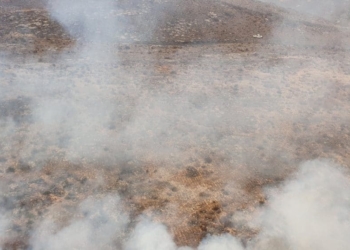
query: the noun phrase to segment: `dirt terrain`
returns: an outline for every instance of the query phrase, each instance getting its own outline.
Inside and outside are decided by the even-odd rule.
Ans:
[[[105,194],[118,193],[133,222],[140,215],[145,214],[166,225],[179,246],[195,247],[208,234],[233,234],[247,243],[259,230],[236,222],[233,218],[237,212],[244,214],[245,221],[249,221],[252,213],[268,201],[263,188],[278,185],[292,173],[302,161],[319,158],[328,158],[344,166],[350,166],[350,129],[348,113],[350,109],[350,62],[348,58],[350,39],[349,26],[344,22],[340,23],[280,6],[250,0],[242,1],[188,1],[116,1],[115,21],[125,24],[115,34],[112,45],[101,46],[107,49],[112,58],[91,60],[79,54],[76,48],[85,42],[79,27],[71,33],[51,17],[42,1],[0,1],[0,49],[4,59],[0,64],[0,158],[1,204],[14,218],[12,227],[3,245],[3,249],[27,249],[30,245],[31,232],[48,215],[56,222],[63,226],[71,219],[78,204],[88,197],[98,197]],[[62,125],[53,122],[47,127],[37,116],[37,110],[46,105],[55,105],[56,100],[67,104],[77,118],[73,123],[65,119]],[[104,113],[106,105],[114,107],[110,113]]]

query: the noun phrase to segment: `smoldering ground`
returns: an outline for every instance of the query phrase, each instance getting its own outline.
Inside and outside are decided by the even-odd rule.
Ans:
[[[292,29],[278,24],[264,29],[276,46],[256,43],[226,45],[213,43],[193,46],[169,45],[120,44],[134,35],[126,32],[133,23],[126,17],[134,14],[113,1],[76,1],[67,10],[65,1],[56,1],[47,5],[53,19],[60,23],[75,41],[76,46],[55,56],[27,57],[22,64],[15,56],[3,57],[1,75],[1,135],[3,198],[3,248],[24,248],[45,249],[49,248],[176,249],[178,245],[196,247],[199,243],[198,249],[236,248],[301,249],[306,245],[318,248],[320,243],[312,236],[317,230],[318,217],[326,217],[330,228],[341,231],[336,239],[324,233],[325,246],[333,245],[340,250],[346,243],[347,226],[333,218],[342,217],[347,222],[347,203],[343,195],[328,203],[336,193],[347,192],[348,186],[344,173],[324,162],[307,163],[318,167],[303,166],[299,175],[282,185],[280,191],[264,192],[263,187],[280,183],[296,170],[300,162],[315,158],[330,158],[348,167],[348,84],[349,74],[343,50],[327,50],[333,39],[310,41],[308,37],[320,37],[324,33],[311,33],[324,26],[304,25],[302,30],[310,33],[299,35],[298,49],[282,46],[292,42],[282,36]],[[200,23],[219,23],[232,13],[221,14],[222,7],[211,8],[202,3],[204,10],[214,10],[195,19]],[[318,209],[319,199],[313,198],[300,211],[296,208],[286,209],[285,204],[305,204],[303,194],[310,192],[310,196],[320,197],[319,190],[331,190],[324,196],[325,204],[335,205]],[[294,234],[299,225],[293,222],[308,216],[310,210],[314,218],[309,224],[305,223],[311,235],[295,239]],[[165,22],[164,16],[159,13],[159,22],[152,22],[138,39],[156,37],[158,24]],[[254,15],[243,14],[240,25],[248,28]],[[170,22],[179,33],[176,37],[181,41],[183,24]],[[262,27],[253,25],[247,36],[251,39]],[[311,52],[305,49],[311,44],[317,44]],[[329,180],[323,188],[318,185],[325,179]],[[134,1],[133,10],[142,10]],[[159,3],[153,10],[164,10]],[[175,5],[167,2],[166,7]]]
[[[350,229],[349,224],[350,219],[348,194],[350,187],[350,183],[346,172],[338,166],[326,161],[311,161],[303,164],[295,175],[278,188],[271,189],[266,193],[270,196],[268,205],[260,208],[253,221],[242,221],[259,228],[260,232],[254,239],[243,245],[240,240],[229,234],[214,236],[207,236],[198,246],[198,250],[231,249],[239,250],[248,249],[325,249],[333,248],[346,250],[349,243],[348,234]],[[93,249],[100,247],[107,249],[125,249],[129,250],[154,249],[160,250],[177,248],[165,226],[157,222],[153,222],[148,218],[142,216],[134,229],[128,229],[129,216],[119,207],[120,199],[114,195],[97,199],[91,197],[79,204],[81,215],[58,230],[54,222],[45,219],[35,231],[31,240],[33,249],[57,249],[76,248]],[[238,224],[237,217],[231,220]],[[179,249],[188,249],[184,247]]]

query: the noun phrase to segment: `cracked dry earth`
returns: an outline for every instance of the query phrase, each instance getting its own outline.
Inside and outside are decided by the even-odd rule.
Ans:
[[[31,230],[48,214],[61,226],[71,219],[77,205],[89,196],[97,197],[111,193],[118,193],[133,220],[143,213],[166,225],[179,246],[196,246],[205,235],[229,233],[248,242],[259,230],[235,221],[233,216],[239,212],[249,222],[252,213],[268,201],[263,188],[277,185],[292,173],[302,161],[317,158],[329,158],[345,166],[350,166],[350,127],[348,117],[350,106],[350,63],[347,58],[349,39],[348,28],[331,22],[297,14],[255,1],[225,1],[118,1],[119,18],[129,24],[118,36],[108,52],[115,60],[98,59],[94,61],[81,57],[73,47],[81,42],[68,35],[59,23],[51,19],[40,2],[1,1],[0,49],[9,59],[0,63],[0,130],[0,177],[2,185],[1,205],[11,211],[14,221],[9,238],[2,249],[27,249]],[[38,109],[57,103],[65,103],[69,119],[63,119],[62,124],[46,122],[37,119]],[[252,36],[258,33],[262,35],[262,40]]]

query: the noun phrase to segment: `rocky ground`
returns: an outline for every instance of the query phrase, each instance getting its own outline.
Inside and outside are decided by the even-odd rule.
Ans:
[[[248,222],[252,212],[268,202],[263,188],[280,184],[302,161],[318,158],[329,158],[343,166],[350,166],[349,144],[350,128],[348,118],[350,102],[350,63],[348,59],[350,35],[346,24],[255,1],[117,1],[114,16],[117,21],[124,24],[112,38],[113,44],[104,45],[98,51],[103,57],[87,57],[75,49],[85,42],[78,28],[73,35],[49,15],[41,1],[1,1],[0,2],[0,47],[3,57],[0,67],[0,130],[0,174],[2,193],[1,205],[13,216],[13,224],[3,244],[3,249],[26,249],[30,244],[31,231],[48,215],[62,225],[71,218],[75,207],[86,198],[117,192],[121,197],[125,209],[133,219],[144,213],[167,225],[178,246],[197,246],[199,241],[208,234],[230,233],[247,242],[259,231],[234,220],[236,212],[243,213]],[[53,118],[48,114],[43,122],[40,115],[50,106],[65,110]]]

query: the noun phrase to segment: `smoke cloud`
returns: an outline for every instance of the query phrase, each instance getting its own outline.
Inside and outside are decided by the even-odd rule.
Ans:
[[[230,49],[220,45],[197,44],[191,49],[183,44],[166,47],[162,45],[132,44],[126,34],[131,27],[133,13],[120,9],[120,2],[111,0],[95,1],[55,1],[48,1],[47,7],[51,17],[61,24],[75,42],[74,46],[58,54],[20,60],[14,56],[5,56],[1,64],[0,101],[0,148],[4,159],[0,158],[1,178],[6,175],[3,196],[13,199],[13,207],[0,206],[0,243],[4,245],[12,235],[8,233],[26,217],[36,217],[27,226],[26,236],[30,239],[27,248],[36,250],[55,249],[191,250],[193,246],[176,246],[176,235],[177,231],[162,219],[166,212],[174,221],[181,202],[189,214],[188,225],[195,225],[193,218],[211,219],[210,223],[200,226],[198,250],[230,249],[237,250],[262,250],[345,249],[350,243],[347,236],[350,232],[349,198],[350,185],[347,171],[330,161],[321,160],[307,161],[297,168],[299,163],[309,159],[328,157],[347,167],[348,115],[349,103],[342,91],[349,78],[346,66],[327,52],[303,57],[286,47],[261,46],[256,40],[248,46],[236,43]],[[268,42],[282,41],[283,45],[297,44],[303,47],[314,42],[309,40],[308,26],[292,39],[284,35],[286,28],[282,25],[272,28]],[[211,11],[204,23],[220,22],[220,16]],[[248,237],[242,237],[234,231],[241,227],[248,228],[252,234]],[[154,35],[156,23],[152,22],[144,34],[145,38]],[[202,207],[207,204],[216,204],[207,214]],[[209,231],[211,224],[220,224],[220,231]],[[159,23],[167,20],[163,14],[154,17]],[[229,235],[224,225],[230,225],[236,229]],[[148,216],[153,208],[162,215]],[[278,186],[261,191],[262,187],[269,184]],[[245,217],[241,209],[246,209],[249,216]],[[40,211],[28,211],[38,206]],[[250,38],[261,30],[254,30]],[[13,194],[21,188],[21,195]]]
[[[145,218],[140,222],[138,223],[126,245],[124,249],[127,250],[161,250],[166,249],[173,250],[177,249],[175,244],[172,239],[165,226],[161,224],[153,222],[146,218]]]
[[[349,7],[349,1],[345,0],[333,0],[331,1],[327,0],[322,2],[313,0],[309,1],[288,1],[266,0],[260,0],[263,2],[272,3],[282,7],[303,13],[314,15],[315,17],[328,19],[329,20],[335,21],[338,23],[347,24],[350,20],[347,11]]]
[[[256,213],[253,221],[246,221],[247,225],[254,226],[261,232],[244,247],[240,240],[228,234],[218,235],[209,235],[201,241],[197,249],[202,250],[229,249],[239,250],[248,249],[274,249],[278,250],[289,249],[347,249],[349,242],[348,236],[350,228],[349,224],[350,216],[349,212],[350,203],[348,197],[350,189],[350,182],[344,169],[328,161],[315,160],[303,163],[293,177],[288,180],[279,187],[266,190],[269,202]],[[142,216],[134,228],[130,230],[129,217],[123,210],[119,197],[110,195],[103,198],[88,198],[79,205],[76,219],[71,219],[68,224],[60,227],[51,220],[51,212],[60,212],[54,210],[46,214],[47,218],[38,227],[32,237],[31,243],[34,249],[61,249],[74,248],[95,249],[99,247],[106,249],[113,249],[118,248],[128,250],[150,249],[155,250],[192,249],[188,247],[177,248],[168,230],[164,225],[153,221],[148,217]],[[2,229],[7,225],[8,221],[3,219]]]
[[[348,173],[339,167],[326,161],[315,160],[302,164],[299,171],[294,178],[286,182],[280,190],[269,191],[269,205],[265,208],[261,219],[262,231],[258,238],[258,249],[346,249],[349,244],[349,240],[347,236],[349,234],[350,226],[349,222],[350,218],[349,208],[350,204],[347,195],[350,190],[350,183],[348,177]]]
[[[211,236],[204,239],[200,244],[198,248],[198,250],[211,250],[220,249],[227,250],[231,249],[234,250],[242,250],[244,249],[242,245],[237,239],[230,235],[223,235],[219,236]]]
[[[95,199],[91,197],[81,203],[78,210],[77,219],[73,219],[68,226],[63,226],[63,228],[57,228],[57,224],[48,218],[39,225],[32,238],[32,245],[34,250],[51,249],[59,250],[64,249],[115,249],[115,243],[118,243],[118,238],[120,240],[129,221],[128,216],[123,213],[120,206],[120,197],[108,196],[101,199]]]

